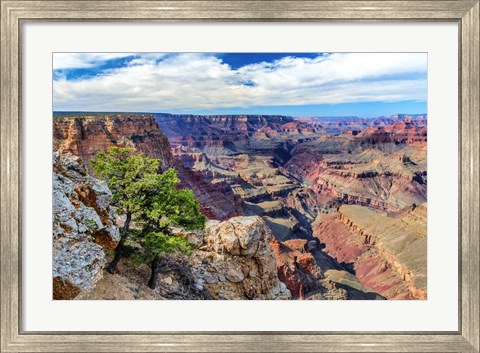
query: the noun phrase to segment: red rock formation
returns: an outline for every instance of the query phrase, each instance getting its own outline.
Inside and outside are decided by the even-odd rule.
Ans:
[[[68,151],[80,157],[85,161],[92,160],[97,152],[104,152],[110,146],[133,146],[138,151],[143,152],[146,156],[161,160],[164,165],[169,165],[173,162],[173,158],[168,140],[163,134],[152,115],[139,114],[94,115],[68,116],[55,116],[53,126],[54,150]]]
[[[373,300],[384,299],[375,293],[369,292],[357,281],[353,275],[349,273],[340,265],[323,253],[319,252],[317,241],[310,241],[299,239],[294,239],[283,242],[273,239],[269,244],[270,248],[274,251],[277,261],[277,269],[278,277],[287,287],[290,291],[293,299],[306,299],[310,300],[314,299],[325,300],[343,300],[348,299]],[[345,280],[345,278],[350,278],[350,280]]]
[[[426,126],[419,127],[410,121],[399,120],[390,125],[379,127],[370,127],[365,129],[356,136],[356,140],[369,144],[391,143],[400,144],[404,144],[412,146],[425,147],[427,142],[427,130]]]
[[[418,257],[411,262],[405,254],[412,251],[409,247],[422,247],[425,243],[417,233],[411,236],[406,233],[405,223],[409,225],[409,229],[412,233],[416,228],[423,234],[426,230],[424,207],[419,208],[415,211],[404,210],[395,217],[379,216],[375,219],[375,229],[380,235],[371,234],[342,212],[343,206],[339,212],[325,216],[313,228],[314,235],[325,245],[325,251],[341,263],[352,264],[357,278],[365,287],[390,299],[426,299],[426,289],[423,283],[415,279],[415,271],[419,271],[418,275],[424,276],[426,272],[426,260],[418,266],[417,262],[422,262],[422,258],[426,259],[426,249],[421,249],[422,254],[411,253],[411,257]],[[390,235],[383,239],[382,228]],[[396,233],[402,234],[393,237],[390,241],[388,237]],[[423,244],[414,245],[419,241]],[[419,225],[415,228],[415,224]]]
[[[212,184],[204,180],[201,175],[185,167],[178,161],[175,166],[181,181],[181,186],[188,188],[193,190],[195,197],[200,201],[202,213],[210,219],[221,220],[226,220],[232,217],[243,215],[241,198],[233,193],[229,185],[224,183]]]
[[[315,259],[311,253],[305,251],[306,240],[297,239],[287,241],[282,243],[274,238],[270,242],[270,248],[274,251],[277,262],[277,270],[279,279],[284,283],[290,291],[294,299],[304,299],[306,294],[318,288],[317,280],[323,276],[323,273],[316,263]]]

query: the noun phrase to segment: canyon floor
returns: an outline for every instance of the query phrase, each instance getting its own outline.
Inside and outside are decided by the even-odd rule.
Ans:
[[[54,150],[70,153],[81,158],[91,172],[88,161],[111,145],[129,145],[177,170],[183,187],[191,188],[201,204],[203,213],[210,219],[204,234],[186,234],[199,244],[199,250],[190,258],[178,257],[176,266],[160,275],[158,289],[154,292],[144,285],[148,270],[126,258],[115,275],[103,274],[92,289],[80,293],[76,299],[359,299],[427,299],[427,116],[396,116],[373,119],[347,118],[314,119],[259,115],[237,116],[215,116],[152,114],[66,114],[54,116]],[[227,245],[227,228],[246,241],[237,250],[234,246],[224,254],[209,239],[219,235]],[[190,281],[185,283],[185,268],[188,268]],[[249,246],[256,249],[244,254]]]

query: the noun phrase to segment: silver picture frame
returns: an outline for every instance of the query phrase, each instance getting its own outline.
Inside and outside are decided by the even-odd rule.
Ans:
[[[226,1],[222,0],[186,1],[1,1],[1,100],[0,141],[1,163],[0,173],[1,228],[0,253],[1,275],[1,352],[459,352],[478,353],[480,345],[479,323],[480,319],[479,299],[480,247],[480,90],[479,1],[362,1],[302,1],[290,0]],[[191,22],[220,21],[273,21],[277,22],[302,21],[337,21],[346,22],[371,21],[380,22],[403,21],[429,22],[434,21],[458,23],[459,29],[459,181],[459,313],[459,328],[452,332],[193,332],[27,332],[22,329],[21,267],[22,199],[21,101],[21,37],[23,23],[39,21],[125,22],[130,21],[187,21]]]

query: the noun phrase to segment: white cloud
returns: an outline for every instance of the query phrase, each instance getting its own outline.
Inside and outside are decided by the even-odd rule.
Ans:
[[[53,53],[53,70],[64,69],[69,69],[90,68],[94,67],[104,62],[109,60],[121,58],[130,56],[133,54],[123,53]]]
[[[87,79],[70,80],[59,74],[54,82],[54,110],[70,110],[159,111],[276,105],[290,105],[359,102],[388,102],[406,100],[426,100],[427,86],[426,78],[427,56],[421,53],[336,53],[311,59],[287,57],[274,62],[252,64],[236,70],[212,55],[196,54],[182,54],[166,56],[160,62],[157,54],[140,55],[127,63],[124,67],[107,70],[101,74]],[[58,58],[56,68],[82,64],[95,66],[94,62],[106,60],[104,54],[95,54],[95,58],[81,57]]]

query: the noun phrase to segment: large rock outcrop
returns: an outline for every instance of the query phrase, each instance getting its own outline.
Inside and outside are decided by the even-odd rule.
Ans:
[[[54,140],[54,150],[68,151],[82,158],[88,166],[88,162],[95,157],[96,153],[106,151],[109,146],[131,146],[149,157],[159,159],[164,166],[172,163],[173,159],[169,142],[160,129],[152,115],[144,114],[93,114],[54,116],[53,132]]]
[[[272,232],[260,217],[254,216],[252,217],[235,217],[223,222],[215,221],[208,222],[201,238],[193,240],[201,245],[191,258],[190,262],[198,285],[204,287],[214,299],[289,299],[291,296],[289,291],[279,279],[277,275],[275,255],[269,246],[269,242],[272,238]]]
[[[323,277],[323,271],[318,265],[312,253],[305,250],[307,242],[306,240],[296,239],[283,242],[279,242],[276,238],[270,242],[270,246],[273,250],[276,256],[277,266],[277,272],[280,279],[289,289],[294,299],[305,299],[307,294],[318,289],[319,285],[318,281]]]
[[[270,246],[275,253],[277,264],[277,270],[279,278],[287,287],[290,291],[293,299],[318,300],[379,300],[384,298],[376,293],[371,291],[361,284],[355,276],[347,270],[347,268],[322,251],[322,247],[318,240],[309,240],[295,239],[282,242],[274,239],[270,242]]]
[[[77,298],[92,300],[101,299],[194,300],[217,299],[221,300],[258,299],[272,300],[277,299],[291,299],[291,295],[285,284],[278,279],[275,256],[268,243],[274,240],[269,229],[260,217],[235,217],[225,221],[208,221],[204,230],[186,233],[180,228],[171,230],[176,234],[186,237],[198,247],[190,256],[180,254],[166,255],[161,259],[161,266],[156,288],[152,290],[146,286],[150,273],[150,266],[143,264],[133,263],[127,256],[119,265],[119,271],[113,275],[106,273],[92,291],[80,294]]]
[[[106,183],[90,176],[79,158],[69,153],[54,152],[53,157],[53,293],[54,299],[74,299],[80,292],[91,290],[95,284],[102,276],[102,270],[105,263],[105,250],[115,248],[119,240],[119,234],[116,222],[116,214],[114,209],[110,204],[112,195]]]

